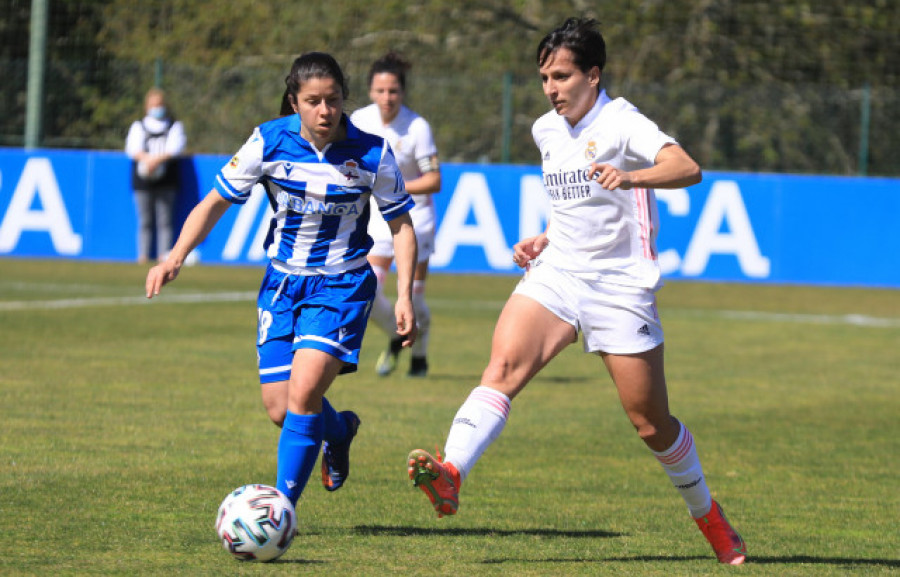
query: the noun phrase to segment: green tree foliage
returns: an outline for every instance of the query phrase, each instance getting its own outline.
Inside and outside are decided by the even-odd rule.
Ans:
[[[548,107],[535,70],[535,49],[540,37],[571,15],[592,16],[601,22],[610,58],[602,80],[612,96],[625,96],[676,138],[708,169],[856,173],[861,136],[860,107],[867,87],[871,90],[870,171],[882,174],[900,174],[891,154],[897,145],[900,87],[900,3],[893,0],[786,0],[782,2],[755,0],[567,0],[549,3],[538,0],[315,0],[50,0],[53,74],[48,86],[62,85],[48,93],[47,139],[119,149],[129,122],[140,114],[143,94],[158,78],[187,129],[193,152],[230,153],[238,148],[254,125],[276,115],[291,60],[306,50],[323,50],[333,53],[343,65],[351,83],[350,109],[367,104],[366,73],[369,63],[389,49],[400,50],[415,63],[409,78],[407,103],[431,121],[443,158],[458,161],[499,161],[504,142],[504,81],[511,78],[511,130],[506,136],[512,163],[537,163],[529,127]],[[9,5],[9,19],[0,24],[0,57],[12,63],[22,60],[21,38],[7,42],[28,18],[28,0],[1,0]],[[22,93],[3,87],[13,103]],[[8,105],[11,119],[17,115],[15,103]]]

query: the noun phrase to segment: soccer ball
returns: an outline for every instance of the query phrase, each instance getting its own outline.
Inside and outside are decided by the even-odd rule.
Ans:
[[[287,497],[275,488],[264,484],[251,484],[237,488],[226,497],[220,506],[217,514],[216,529],[224,548],[237,559],[245,561],[271,561],[282,555],[289,547],[294,537],[297,526],[296,514],[293,506]]]

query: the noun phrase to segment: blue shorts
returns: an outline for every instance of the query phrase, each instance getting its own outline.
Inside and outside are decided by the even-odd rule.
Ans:
[[[361,347],[376,288],[376,276],[368,265],[340,274],[305,276],[281,272],[269,264],[258,295],[258,329],[257,342],[260,383],[289,380],[294,351],[303,348],[321,350],[345,362],[341,373],[356,372]]]

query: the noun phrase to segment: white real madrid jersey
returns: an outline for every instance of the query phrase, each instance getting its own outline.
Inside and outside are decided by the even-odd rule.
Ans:
[[[542,116],[533,124],[532,133],[541,155],[544,187],[550,198],[552,207],[548,233],[549,244],[539,258],[576,275],[622,285],[656,289],[660,277],[655,242],[658,226],[658,215],[653,189],[605,190],[595,181],[587,178],[591,162],[606,163],[625,171],[631,171],[652,166],[659,151],[667,143],[677,143],[626,100],[619,98],[611,101],[603,90],[595,105],[574,128],[554,110]]]
[[[375,103],[352,112],[351,121],[362,130],[381,136],[387,140],[395,156],[403,178],[407,181],[415,180],[422,175],[418,161],[438,154],[429,123],[422,117],[405,106],[401,106],[397,115],[387,126],[382,122],[380,111]],[[413,195],[415,206],[410,214],[416,228],[434,227],[435,211],[430,193],[421,195]]]
[[[409,211],[414,203],[406,192],[404,182],[390,149],[382,138],[360,131],[344,115],[347,135],[344,140],[331,143],[321,152],[301,136],[299,115],[293,114],[261,124],[230,162],[216,175],[215,188],[223,197],[237,204],[245,203],[256,183],[262,183],[274,198],[272,233],[266,252],[270,258],[309,274],[318,273],[334,274],[362,266],[372,245],[367,229],[371,208],[368,200],[373,196],[383,217],[389,221]]]

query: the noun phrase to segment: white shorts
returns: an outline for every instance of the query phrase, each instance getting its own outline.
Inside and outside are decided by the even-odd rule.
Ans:
[[[604,283],[596,280],[586,280],[560,270],[545,262],[540,262],[532,267],[515,289],[513,294],[519,294],[533,299],[583,334],[584,352],[603,352],[613,354],[634,354],[653,349],[664,342],[663,331],[657,312],[655,292],[649,289]]]
[[[410,212],[418,244],[418,251],[417,258],[418,262],[425,262],[433,255],[435,246],[434,207],[421,207],[417,205]],[[393,240],[388,226],[381,216],[373,198],[368,232],[375,242],[369,252],[371,256],[386,258],[393,258],[394,254],[393,247]]]

